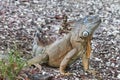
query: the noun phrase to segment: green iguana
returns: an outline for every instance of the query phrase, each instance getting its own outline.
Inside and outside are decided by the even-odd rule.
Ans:
[[[60,71],[61,74],[65,75],[69,75],[70,73],[65,71],[66,67],[71,64],[77,59],[81,57],[82,59],[83,67],[85,71],[92,72],[91,68],[90,70],[89,67],[89,61],[91,50],[91,45],[90,47],[91,41],[91,40],[93,33],[98,27],[101,22],[101,19],[97,16],[89,15],[91,16],[88,16],[81,20],[79,20],[74,23],[74,27],[71,31],[70,33],[69,33],[61,39],[59,40],[57,40],[53,43],[49,45],[44,47],[44,46],[42,47],[39,42],[38,40],[37,44],[38,42],[38,46],[36,47],[34,46],[33,50],[35,54],[40,54],[38,55],[37,55],[31,59],[27,61],[27,64],[30,65],[38,63],[43,64],[41,63],[45,63],[49,65],[50,66],[55,67],[59,67]]]

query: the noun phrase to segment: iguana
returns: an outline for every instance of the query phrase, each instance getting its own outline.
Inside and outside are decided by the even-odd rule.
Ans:
[[[30,65],[38,63],[43,64],[41,63],[45,63],[49,65],[50,66],[55,67],[59,67],[60,73],[64,75],[69,75],[70,73],[65,71],[66,67],[71,64],[77,59],[81,57],[82,58],[82,62],[84,70],[89,72],[93,72],[91,71],[93,70],[89,69],[89,61],[91,50],[91,46],[90,46],[93,33],[98,27],[101,22],[101,20],[98,16],[92,15],[86,17],[81,20],[79,20],[74,23],[74,26],[70,33],[69,33],[61,39],[59,40],[57,40],[53,43],[49,45],[44,47],[45,46],[41,47],[38,43],[38,47],[37,47],[33,49],[35,54],[40,54],[38,55],[37,55],[31,59],[27,61],[27,64]]]

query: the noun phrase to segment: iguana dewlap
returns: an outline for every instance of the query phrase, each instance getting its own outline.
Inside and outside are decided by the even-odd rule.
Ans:
[[[42,63],[40,64],[44,63],[48,64],[50,66],[55,67],[59,67],[60,69],[60,73],[65,75],[69,74],[65,72],[65,68],[76,60],[76,59],[81,57],[82,58],[83,66],[85,71],[89,70],[89,61],[91,50],[91,45],[90,47],[91,41],[91,40],[93,33],[98,27],[101,22],[101,19],[97,16],[88,16],[84,18],[84,19],[76,21],[74,24],[74,26],[73,30],[61,39],[56,41],[50,45],[42,48],[42,49],[40,48],[36,48],[38,49],[34,50],[34,53],[39,53],[39,55],[35,55],[37,56],[27,61],[28,65],[31,65],[37,63]],[[38,45],[38,47],[42,46],[40,45]]]

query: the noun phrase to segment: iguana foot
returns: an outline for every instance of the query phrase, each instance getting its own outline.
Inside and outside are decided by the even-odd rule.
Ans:
[[[88,70],[85,71],[92,74],[93,75],[95,75],[99,72],[92,69],[88,69]]]
[[[42,66],[39,64],[34,64],[35,68],[36,67],[41,71],[42,70]]]
[[[60,70],[60,74],[67,76],[72,75],[72,73],[68,72],[63,71],[65,70]]]
[[[42,66],[41,65],[36,63],[37,64],[33,64],[29,65],[27,62],[26,64],[25,62],[24,67],[31,67],[29,66],[33,65],[39,69],[41,71],[42,70]]]
[[[90,70],[87,70],[87,72],[92,74],[92,75],[96,77],[97,80],[103,80],[101,76],[97,75],[99,72],[92,69],[88,69]]]

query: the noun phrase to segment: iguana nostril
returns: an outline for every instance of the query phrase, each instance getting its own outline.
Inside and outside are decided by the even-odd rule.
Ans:
[[[85,31],[82,33],[83,37],[87,37],[89,34],[89,32],[87,31]]]

